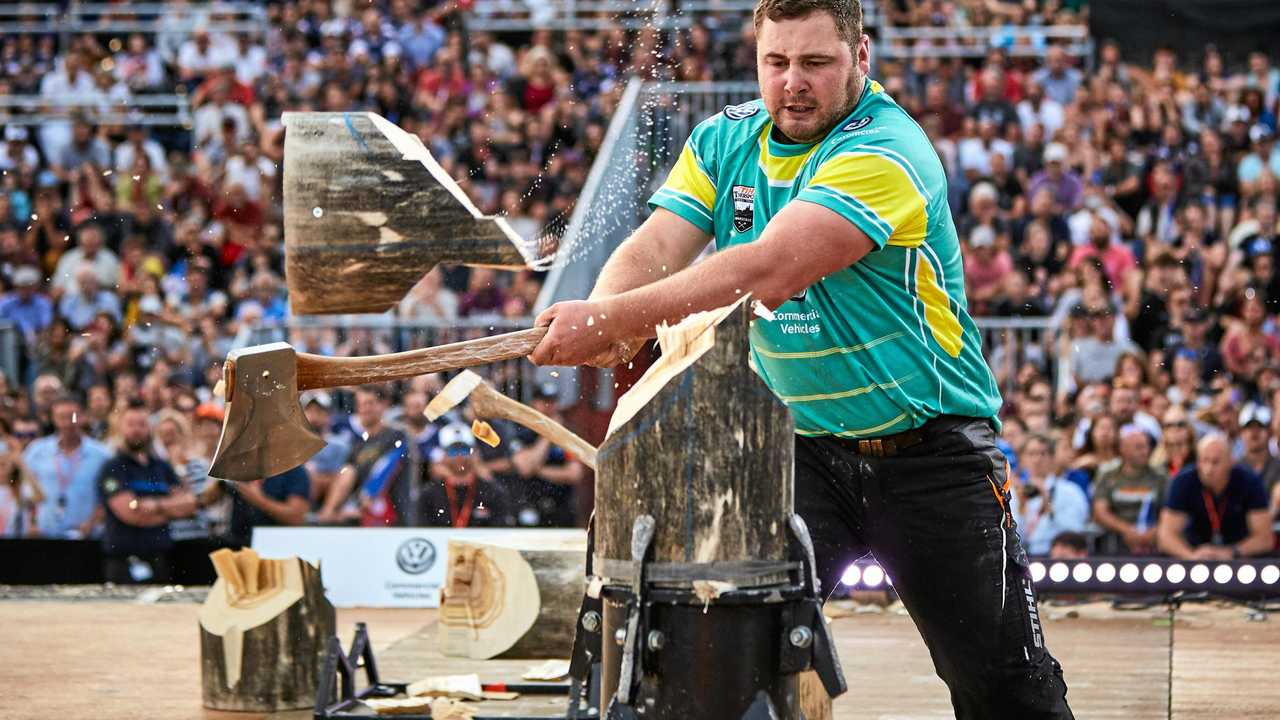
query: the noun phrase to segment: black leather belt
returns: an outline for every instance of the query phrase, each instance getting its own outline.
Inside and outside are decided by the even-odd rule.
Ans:
[[[874,457],[892,457],[904,450],[922,443],[933,436],[975,419],[948,415],[934,417],[919,427],[893,434],[873,438],[855,439],[840,439],[841,443],[851,451],[858,455]]]

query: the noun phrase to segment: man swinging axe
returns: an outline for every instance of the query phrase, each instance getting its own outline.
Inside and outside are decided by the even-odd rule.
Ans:
[[[607,262],[589,299],[552,305],[537,320],[549,331],[530,357],[539,364],[611,366],[628,360],[659,323],[677,321],[690,313],[728,305],[749,291],[775,314],[752,324],[750,353],[760,375],[791,410],[795,424],[795,506],[811,532],[823,588],[836,588],[843,570],[869,550],[886,569],[930,650],[937,672],[948,685],[957,718],[1071,718],[1061,667],[1045,647],[1024,553],[1009,511],[1006,461],[994,444],[1001,398],[981,350],[980,334],[967,311],[960,246],[948,206],[944,169],[924,132],[868,73],[871,41],[862,32],[859,0],[760,0],[755,10],[760,99],[727,108],[695,127],[664,184],[649,201],[654,212]],[[718,253],[691,266],[700,249],[714,237]]]

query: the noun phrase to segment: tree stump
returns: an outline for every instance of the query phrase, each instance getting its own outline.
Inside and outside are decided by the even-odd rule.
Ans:
[[[220,710],[266,712],[311,708],[314,704],[317,683],[330,638],[335,635],[335,610],[325,597],[319,569],[295,557],[283,559],[260,559],[252,549],[235,552],[223,549],[211,555],[218,577],[199,613],[203,700],[204,707]]]
[[[576,621],[585,585],[585,542],[573,542],[562,548],[503,546],[498,544],[450,540],[446,583],[442,595],[439,618],[441,650],[444,655],[476,659],[503,658],[568,658],[572,649]]]

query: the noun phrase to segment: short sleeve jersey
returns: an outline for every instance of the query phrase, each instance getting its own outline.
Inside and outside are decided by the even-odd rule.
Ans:
[[[762,378],[791,409],[798,434],[871,437],[905,431],[943,413],[994,420],[1002,399],[982,353],[980,333],[967,311],[960,244],[947,202],[947,184],[942,164],[925,133],[879,84],[868,79],[858,104],[821,142],[801,145],[778,142],[761,99],[729,107],[695,127],[664,185],[650,198],[650,206],[666,208],[713,236],[718,250],[754,241],[786,204],[796,200],[818,204],[842,216],[870,238],[875,249],[857,263],[830,274],[776,309],[773,319],[752,323],[751,357]]]
[[[1213,496],[1202,483],[1195,466],[1191,466],[1174,477],[1171,483],[1165,507],[1186,514],[1188,521],[1184,533],[1186,541],[1194,547],[1213,541],[1215,534],[1220,535],[1223,543],[1230,545],[1243,541],[1249,535],[1247,518],[1249,513],[1268,509],[1268,499],[1261,479],[1242,465],[1231,467],[1228,483],[1221,496]]]

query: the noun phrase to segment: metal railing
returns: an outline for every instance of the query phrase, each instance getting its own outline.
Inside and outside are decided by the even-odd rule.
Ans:
[[[745,19],[752,15],[757,0],[477,0],[472,14],[468,19],[468,27],[478,30],[497,31],[527,31],[537,29],[570,30],[604,30],[620,27],[630,30],[651,27],[661,30],[671,30],[689,27],[700,18],[711,16],[731,16]],[[879,23],[878,6],[874,0],[868,0],[863,4],[864,27],[876,27]]]
[[[1089,66],[1094,56],[1095,44],[1086,26],[1051,26],[938,28],[918,27],[882,27],[876,34],[873,59],[900,60],[922,57],[963,58],[983,57],[991,48],[999,47],[1012,57],[1042,57],[1051,43],[1060,46],[1071,56],[1081,58]]]
[[[198,29],[227,34],[262,33],[270,29],[265,7],[258,2],[219,2],[183,5],[160,3],[71,3],[64,9],[57,3],[14,4],[0,7],[0,34],[37,34],[66,36],[86,33],[118,35],[132,33],[154,34],[167,33],[186,34]]]
[[[126,99],[113,100],[104,96],[78,94],[65,96],[19,95],[0,96],[0,124],[34,126],[57,120],[68,120],[81,115],[96,124],[115,125],[135,125],[191,128],[193,117],[188,96],[178,94],[151,94],[130,96]]]
[[[283,321],[263,321],[256,325],[243,340],[244,346],[287,341],[298,351],[327,355],[361,356],[431,347],[533,327],[533,318],[470,317],[451,320],[413,320],[384,315],[292,316]],[[500,391],[521,401],[530,400],[537,381],[536,368],[522,357],[472,369],[488,379]]]

